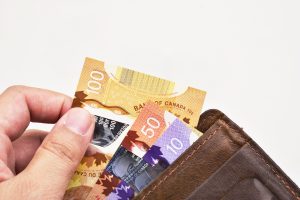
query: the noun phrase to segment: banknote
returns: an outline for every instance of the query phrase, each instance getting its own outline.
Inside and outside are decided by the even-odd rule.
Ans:
[[[106,199],[107,200],[128,200],[133,198],[134,196],[134,191],[125,181],[121,181],[115,189],[110,193]]]
[[[110,119],[102,116],[99,116],[95,115],[95,128],[92,143],[98,146],[105,147],[109,146],[111,144],[119,138],[122,133],[129,127],[129,124]]]
[[[83,197],[80,199],[86,199],[88,194],[89,194],[94,186],[96,190],[100,188],[95,185],[99,177],[102,173],[120,144],[123,140],[131,125],[131,121],[127,119],[124,119],[120,116],[116,117],[116,120],[109,119],[107,112],[98,110],[94,108],[90,107],[86,107],[86,109],[95,116],[95,128],[93,136],[92,147],[97,147],[98,152],[92,156],[84,156],[76,170],[69,184],[64,197],[65,200],[74,199],[74,197],[78,198],[79,196]]]
[[[161,137],[157,139],[155,143],[152,145],[143,158],[145,161],[153,166],[159,163],[162,166],[168,166],[174,162],[178,157],[198,139],[202,134],[201,132],[192,129],[188,127],[182,122],[177,118],[166,130]]]
[[[200,114],[206,93],[204,91],[190,87],[183,87],[172,82],[159,78],[124,68],[125,67],[112,67],[100,61],[89,58],[87,58],[82,71],[73,104],[74,107],[84,107],[89,106],[101,109],[109,110],[111,115],[111,119],[114,119],[113,116],[120,115],[124,115],[130,118],[135,118],[144,106],[146,102],[150,100],[158,104],[164,109],[173,113],[179,118],[192,126],[196,126],[198,122]]]
[[[97,152],[97,153],[91,156],[85,156],[77,168],[69,184],[65,194],[64,197],[65,200],[72,199],[75,197],[79,199],[85,199],[96,182],[104,170],[108,162],[111,158],[103,154]]]
[[[108,171],[124,181],[134,189],[137,194],[139,192],[144,188],[172,163],[189,147],[201,136],[201,133],[189,127],[183,122],[170,113],[161,109],[156,103],[148,102],[144,107],[134,123],[115,154],[109,163],[106,169]],[[151,119],[150,124],[148,119]]]
[[[97,166],[97,173],[102,173],[111,158],[117,150],[141,110],[149,100],[153,101],[161,107],[173,113],[179,118],[192,126],[196,126],[198,122],[205,96],[205,92],[191,87],[183,87],[173,82],[148,75],[121,67],[109,65],[95,59],[87,58],[84,64],[73,103],[72,107],[81,107],[90,111],[96,118],[95,130],[92,143],[98,150],[100,155],[104,155],[106,159]],[[86,162],[87,156],[81,162],[69,185],[68,191],[77,191],[84,187],[93,187],[99,177],[84,176],[84,174],[95,174],[93,167],[86,167]],[[86,188],[86,191],[91,188]]]
[[[121,182],[121,180],[113,175],[109,173],[106,171],[104,171],[100,176],[87,197],[86,200],[102,200],[104,199],[118,187]]]
[[[119,167],[125,166],[124,163],[119,164],[116,165],[117,160],[123,160],[120,158],[125,158],[125,154],[132,159],[137,159],[137,162],[133,162],[136,164],[136,170],[143,166],[143,164],[147,164],[144,167],[148,167],[148,164],[143,161],[140,158],[147,152],[149,148],[145,148],[151,146],[165,129],[167,127],[177,118],[170,113],[163,111],[156,103],[152,102],[148,102],[144,107],[133,124],[132,127],[125,137],[121,144],[123,147],[119,147],[112,159],[108,165],[105,171],[101,176],[107,177],[106,182],[100,181],[105,178],[100,179],[91,191],[89,196],[98,197],[102,195],[102,197],[107,196],[107,192],[104,192],[104,188],[111,188],[112,183],[107,180],[113,180],[113,176],[119,177],[120,179],[124,180],[125,178],[112,169],[116,169]],[[147,130],[148,127],[142,128],[148,124],[149,122],[148,126],[152,127],[154,131],[153,133],[154,135],[150,138],[146,135],[143,134],[143,130],[150,132],[152,130]],[[96,121],[101,121],[103,124],[106,118],[99,117]],[[143,187],[135,185],[135,190],[138,191]],[[157,123],[161,126],[155,128],[152,123]],[[124,147],[131,151],[136,154],[127,153],[127,151]],[[107,175],[107,171],[113,175],[109,176]],[[142,151],[138,149],[143,146]],[[135,134],[133,133],[140,131],[139,133]],[[132,184],[133,180],[131,182],[127,182]],[[141,136],[136,138],[135,136]],[[148,183],[146,179],[145,186],[147,182]],[[147,180],[151,181],[152,179]]]
[[[140,157],[144,156],[148,150],[161,135],[165,130],[176,118],[174,115],[160,108],[156,103],[150,101],[147,102],[135,121],[124,139],[121,144],[122,146],[136,155]]]
[[[152,166],[146,162],[141,158],[124,148],[124,147],[120,146],[115,154],[107,166],[106,171],[114,175],[119,178],[125,182],[137,193],[143,189],[154,179],[162,172],[165,168],[158,165]]]
[[[123,116],[118,115],[113,117],[113,119],[108,110],[102,110],[87,106],[87,107],[84,108],[87,110],[95,116],[95,129],[94,131],[92,143],[93,147],[97,148],[100,152],[110,157],[114,156],[113,155],[116,151],[118,147],[123,140],[127,133],[130,129],[134,121],[133,119],[127,118]]]
[[[100,200],[109,199],[113,200],[122,199],[127,199],[125,200],[132,199],[134,196],[134,190],[125,182],[121,180],[115,176],[106,171],[104,171],[99,178],[97,182],[91,190],[86,198],[83,199],[90,200]]]
[[[117,69],[116,78],[119,82],[120,83],[130,87],[130,88],[146,92],[146,93],[160,95],[166,95],[171,94],[174,92],[175,88],[175,83],[164,79],[159,78],[139,72],[123,67],[118,67]]]

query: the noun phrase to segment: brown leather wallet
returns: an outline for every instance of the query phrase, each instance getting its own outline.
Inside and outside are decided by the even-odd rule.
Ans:
[[[174,200],[178,199],[229,200],[283,200],[287,199],[300,200],[300,191],[296,184],[290,179],[285,174],[266,154],[244,131],[221,112],[217,110],[209,110],[202,114],[197,128],[205,134],[198,140],[165,171],[135,198],[140,200],[159,199],[170,199]]]

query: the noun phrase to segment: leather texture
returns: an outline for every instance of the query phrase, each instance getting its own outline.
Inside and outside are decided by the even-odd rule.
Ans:
[[[159,199],[170,199],[174,200],[181,199],[187,199],[192,200],[196,199],[211,200],[300,200],[300,190],[268,156],[264,152],[244,131],[220,111],[216,110],[209,110],[202,114],[197,128],[205,134],[199,139],[182,155],[134,199],[140,200]]]

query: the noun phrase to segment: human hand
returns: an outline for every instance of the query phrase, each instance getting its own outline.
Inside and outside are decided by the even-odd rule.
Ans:
[[[94,118],[86,110],[79,108],[74,108],[70,110],[72,99],[61,94],[45,90],[20,86],[14,86],[9,88],[0,95],[0,199],[6,200],[31,199],[62,199],[69,181],[85,152],[91,139],[94,128]],[[33,122],[52,123],[56,123],[50,133],[35,130],[25,131],[31,120]]]

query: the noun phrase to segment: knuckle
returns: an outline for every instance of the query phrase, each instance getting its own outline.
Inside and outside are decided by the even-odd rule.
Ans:
[[[9,87],[5,90],[8,92],[14,92],[19,93],[23,91],[26,87],[27,86],[19,85],[14,85]]]
[[[41,147],[41,148],[57,157],[59,159],[64,161],[65,162],[72,164],[76,162],[76,156],[73,154],[75,154],[72,150],[72,148],[65,144],[63,144],[60,142],[56,140],[47,140]]]
[[[15,85],[8,87],[2,94],[12,95],[16,98],[24,97],[23,96],[23,91],[28,87],[21,85]]]

